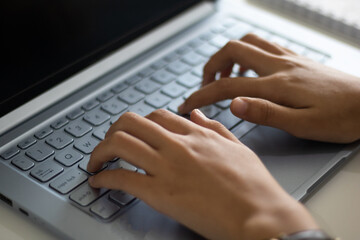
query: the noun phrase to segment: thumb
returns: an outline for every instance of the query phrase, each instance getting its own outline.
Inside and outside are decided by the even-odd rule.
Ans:
[[[190,117],[191,121],[201,126],[212,130],[216,132],[222,136],[230,140],[238,143],[239,141],[226,127],[219,122],[214,120],[212,120],[206,117],[200,110],[196,109],[192,111]]]
[[[267,100],[258,98],[238,97],[233,100],[230,107],[233,114],[238,117],[244,120],[258,124],[263,125],[279,128],[285,130],[289,132],[293,132],[295,128],[299,128],[299,122],[303,118],[299,117],[299,110],[276,104]]]

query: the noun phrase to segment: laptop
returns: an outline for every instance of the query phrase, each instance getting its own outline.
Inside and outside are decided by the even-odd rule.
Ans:
[[[247,33],[252,32],[325,64],[359,76],[360,72],[354,65],[360,61],[360,51],[298,24],[289,21],[243,1],[164,0],[102,1],[77,1],[51,2],[7,2],[3,4],[3,54],[0,107],[0,202],[22,213],[24,217],[39,224],[61,239],[202,239],[198,235],[172,219],[157,212],[140,200],[124,192],[105,189],[91,189],[86,181],[91,174],[85,170],[92,150],[103,138],[109,127],[126,111],[132,111],[144,116],[156,109],[163,108],[176,113],[179,105],[200,86],[203,66],[210,57],[231,39],[239,39]],[[288,193],[298,200],[303,200],[348,159],[359,147],[358,143],[344,145],[301,140],[279,130],[246,122],[232,116],[229,107],[230,99],[200,109],[209,117],[221,122],[243,142],[257,153],[270,171]],[[132,171],[143,171],[121,159],[115,159],[103,168],[122,168]],[[246,75],[256,77],[256,72],[248,71]]]

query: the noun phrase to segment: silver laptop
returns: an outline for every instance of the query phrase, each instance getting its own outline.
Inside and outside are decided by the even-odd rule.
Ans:
[[[124,192],[105,189],[91,189],[86,181],[91,174],[85,170],[93,148],[101,141],[111,124],[127,111],[131,111],[146,115],[156,109],[164,108],[177,113],[177,107],[185,98],[198,89],[201,82],[202,69],[208,58],[217,51],[231,39],[238,39],[251,31],[267,39],[278,43],[315,60],[353,74],[360,75],[359,69],[354,65],[360,61],[360,51],[346,45],[245,3],[233,1],[172,0],[94,1],[78,1],[3,3],[6,21],[2,28],[3,44],[2,57],[5,62],[1,65],[0,124],[0,201],[52,232],[61,239],[200,239],[198,235],[175,221],[157,212],[138,199]],[[207,116],[221,122],[246,144],[257,153],[271,172],[284,188],[296,199],[303,200],[312,192],[358,148],[359,144],[343,145],[300,140],[282,131],[245,122],[232,116],[229,109],[229,99],[201,109]],[[130,171],[142,171],[121,159],[116,159],[103,168],[124,168]],[[256,77],[256,73],[248,71],[246,75]]]

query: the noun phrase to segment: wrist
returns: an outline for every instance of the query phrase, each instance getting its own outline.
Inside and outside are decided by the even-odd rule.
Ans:
[[[306,209],[299,203],[287,195],[280,199],[269,200],[272,202],[265,205],[259,206],[255,212],[248,219],[245,224],[241,234],[241,239],[252,239],[256,240],[261,239],[270,239],[275,236],[278,236],[282,234],[289,234],[310,229],[318,229],[317,225]]]

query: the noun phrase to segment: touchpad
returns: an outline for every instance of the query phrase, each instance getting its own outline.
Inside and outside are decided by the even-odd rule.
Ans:
[[[299,139],[281,130],[263,126],[258,126],[242,138],[240,140],[257,154],[272,174],[286,191],[291,194],[306,181],[310,178],[335,157],[335,155],[346,145],[338,144],[333,144]],[[309,183],[309,187],[314,183]]]

